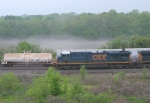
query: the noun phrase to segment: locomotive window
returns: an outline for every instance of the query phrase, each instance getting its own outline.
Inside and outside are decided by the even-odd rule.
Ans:
[[[64,57],[69,57],[69,55],[61,55]]]

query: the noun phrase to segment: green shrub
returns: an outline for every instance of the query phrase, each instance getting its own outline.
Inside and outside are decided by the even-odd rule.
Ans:
[[[41,76],[41,77],[34,79],[33,84],[29,86],[29,88],[26,92],[26,96],[30,97],[30,99],[31,97],[33,101],[39,102],[43,101],[46,97],[46,96],[50,94],[49,90],[50,88],[48,86],[48,82],[46,78],[46,76]]]
[[[147,78],[148,69],[147,69],[145,65],[143,69],[142,68],[142,72],[141,76],[143,79]]]
[[[68,82],[67,80],[64,80],[62,90],[64,95],[65,94],[66,94],[68,90],[68,85],[69,87]]]
[[[5,95],[9,95],[12,94],[17,91],[21,90],[22,88],[19,82],[19,79],[13,74],[15,73],[10,72],[9,73],[3,74],[1,75],[0,80],[0,89],[1,91],[0,92]]]
[[[58,72],[53,68],[49,68],[49,69],[46,74],[47,75],[44,75],[40,77],[35,79],[32,85],[30,85],[28,90],[26,92],[26,96],[30,98],[32,98],[32,100],[39,103],[44,102],[46,101],[46,97],[49,95],[53,95],[56,96],[61,94],[62,92],[61,77],[60,73]]]
[[[119,78],[119,74],[118,73],[113,76],[114,80],[114,82],[118,82]]]
[[[84,80],[87,73],[87,72],[84,65],[82,65],[80,69],[80,75],[83,80]]]
[[[119,72],[119,77],[121,77],[121,79],[125,79],[125,73],[126,72],[123,71]]]
[[[116,96],[117,95],[110,94],[106,92],[105,92],[101,94],[98,94],[96,97],[95,103],[111,103],[115,100]]]
[[[127,97],[127,98],[130,102],[131,103],[146,103],[146,100],[144,98],[133,96],[129,96],[131,97]]]
[[[125,73],[126,72],[122,71],[116,74],[114,74],[113,79],[114,77],[114,82],[118,82],[120,78],[123,79],[125,78]]]
[[[86,93],[82,95],[80,94],[79,94],[75,96],[75,100],[76,102],[85,103],[111,103],[115,100],[117,96],[109,93],[110,92],[106,92],[96,95],[90,93]]]
[[[84,90],[82,83],[78,82],[79,81],[74,81],[71,86],[70,92],[69,96],[72,97],[73,97],[80,94],[84,94],[85,91]]]
[[[59,72],[54,69],[56,68],[50,67],[48,71],[47,72],[47,79],[49,83],[48,85],[50,89],[51,94],[57,96],[55,95],[60,95],[62,93],[61,86],[62,86],[61,83],[61,78],[62,78]]]

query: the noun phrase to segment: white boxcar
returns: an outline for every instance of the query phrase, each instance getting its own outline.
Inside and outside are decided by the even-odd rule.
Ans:
[[[47,63],[51,62],[52,58],[52,54],[50,53],[8,53],[4,54],[4,63],[3,61],[4,64],[11,63],[16,63],[14,62],[19,63],[24,63],[22,62],[27,63],[40,63],[38,62],[43,63]]]

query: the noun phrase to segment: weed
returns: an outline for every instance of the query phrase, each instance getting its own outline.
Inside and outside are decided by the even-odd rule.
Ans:
[[[74,97],[76,95],[80,94],[84,94],[85,91],[84,91],[82,83],[78,82],[79,81],[74,81],[72,84],[70,91],[70,97]]]
[[[84,80],[87,73],[87,72],[84,65],[82,65],[80,69],[80,75],[83,80]]]
[[[144,68],[143,67],[141,77],[144,79],[148,78],[147,77],[148,70],[145,65]]]
[[[119,77],[121,77],[121,79],[125,79],[125,73],[126,72],[123,71],[119,72]]]
[[[119,78],[119,74],[116,74],[112,77],[114,78],[114,82],[118,82]]]
[[[115,100],[117,96],[109,93],[110,92],[103,92],[103,93],[96,95],[89,93],[83,94],[85,95],[78,95],[78,98],[76,100],[77,102],[84,103],[111,103]]]
[[[146,100],[143,98],[141,97],[131,96],[126,98],[132,103],[146,103]]]

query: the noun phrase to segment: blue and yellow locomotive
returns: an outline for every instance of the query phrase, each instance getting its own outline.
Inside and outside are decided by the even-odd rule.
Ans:
[[[91,68],[98,67],[102,67],[119,68],[125,68],[130,66],[131,64],[131,60],[130,56],[131,52],[127,51],[83,51],[81,50],[77,51],[74,50],[70,51],[62,51],[58,53],[57,54],[57,67],[63,69],[69,69],[80,68],[81,65],[85,65],[88,68],[93,67]]]

